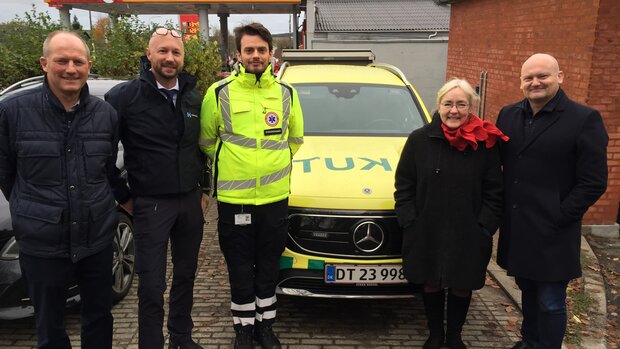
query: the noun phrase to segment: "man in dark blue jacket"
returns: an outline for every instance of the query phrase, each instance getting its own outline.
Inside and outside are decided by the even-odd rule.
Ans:
[[[138,78],[116,86],[106,95],[106,99],[118,112],[120,120],[120,133],[131,192],[127,192],[119,201],[134,217],[136,256],[136,270],[139,276],[138,296],[139,300],[139,348],[144,349],[157,349],[163,347],[164,292],[166,285],[167,246],[170,240],[173,268],[172,284],[170,294],[167,327],[170,334],[169,349],[191,349],[202,348],[191,339],[193,324],[191,314],[193,302],[193,290],[199,249],[201,244],[207,195],[202,192],[209,187],[201,184],[205,162],[198,146],[200,126],[199,116],[202,99],[196,88],[196,78],[183,71],[184,49],[180,31],[163,28],[159,28],[152,34],[146,54],[151,66],[150,70],[144,70]]]
[[[0,188],[10,204],[13,227],[20,252],[20,264],[35,311],[38,348],[70,348],[71,344],[64,328],[64,316],[68,285],[74,277],[79,286],[82,301],[81,316],[81,345],[85,348],[111,348],[113,319],[111,313],[112,298],[111,293],[112,241],[118,220],[115,199],[110,188],[122,184],[115,164],[118,144],[117,115],[114,109],[103,101],[90,95],[86,83],[91,65],[90,55],[87,45],[79,35],[69,32],[58,31],[50,34],[43,44],[43,56],[39,59],[46,76],[42,87],[28,90],[0,102]]]
[[[523,340],[516,344],[512,349],[560,349],[566,329],[566,287],[570,280],[581,276],[580,258],[581,220],[588,208],[596,202],[606,189],[607,178],[606,149],[608,138],[602,119],[598,111],[570,100],[560,87],[564,77],[555,58],[546,54],[535,54],[526,60],[521,69],[521,87],[526,99],[501,109],[496,125],[510,138],[509,142],[500,145],[504,175],[504,220],[501,224],[497,257],[498,263],[513,276],[522,292],[523,323],[521,329]]]

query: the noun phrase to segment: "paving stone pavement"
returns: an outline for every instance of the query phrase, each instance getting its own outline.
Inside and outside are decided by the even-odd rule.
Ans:
[[[273,329],[279,336],[285,349],[296,348],[302,349],[421,348],[425,339],[425,320],[421,298],[390,300],[354,300],[314,299],[279,296],[278,320]],[[221,349],[230,348],[234,335],[229,310],[230,300],[226,267],[217,242],[215,205],[211,205],[199,258],[199,271],[196,281],[193,317],[195,325],[193,337],[206,349]],[[516,333],[521,315],[507,295],[488,278],[487,286],[475,292],[466,324],[463,331],[463,337],[469,349],[484,348],[509,348],[518,338]],[[113,308],[114,322],[114,348],[137,348],[137,283],[134,279],[134,285],[128,296]],[[36,343],[33,318],[0,322],[0,348],[34,348]],[[74,348],[79,348],[79,310],[72,310],[67,316],[67,328]]]

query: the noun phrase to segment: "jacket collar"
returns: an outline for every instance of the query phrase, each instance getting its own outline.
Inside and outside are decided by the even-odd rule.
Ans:
[[[441,119],[438,112],[435,112],[432,117],[431,123],[428,126],[428,136],[433,138],[437,138],[444,139],[445,141],[445,136],[441,127]]]
[[[187,89],[191,89],[195,87],[197,82],[197,78],[185,71],[183,71],[177,76],[178,82],[179,94],[181,94]],[[157,82],[151,70],[143,70],[140,74],[140,79],[150,84],[154,89],[158,90]]]
[[[557,94],[539,111],[537,115],[540,119],[536,123],[536,127],[533,133],[526,139],[521,139],[522,145],[518,151],[518,155],[524,151],[553,124],[560,118],[562,113],[566,108],[569,100],[563,90],[559,89]],[[523,125],[523,119],[520,119],[527,115],[531,116],[531,110],[527,98],[518,105],[518,108],[523,109],[525,113],[520,113],[521,117],[518,121],[519,125]]]
[[[45,76],[42,87],[45,97],[49,104],[53,107],[61,110],[66,112],[65,108],[58,98],[51,90],[48,83],[47,76]],[[88,102],[89,92],[89,88],[86,82],[80,91],[79,99],[77,104],[75,110],[83,108]]]
[[[267,87],[276,81],[275,77],[272,73],[272,67],[270,63],[262,74],[248,73],[245,69],[242,64],[237,64],[235,70],[235,74],[236,80],[245,85],[249,87]]]
[[[542,115],[556,111],[562,111],[565,109],[568,98],[564,92],[560,87],[555,96],[539,111],[537,115]],[[532,115],[532,111],[531,106],[528,100],[524,99],[521,103],[517,105],[517,107],[526,111],[527,115]]]

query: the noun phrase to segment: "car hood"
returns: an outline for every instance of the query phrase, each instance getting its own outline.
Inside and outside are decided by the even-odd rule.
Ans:
[[[406,136],[387,137],[317,136],[304,136],[304,143],[293,158],[293,170],[291,178],[291,193],[288,206],[302,208],[358,210],[390,210],[394,208],[394,176],[402,149],[406,140]]]

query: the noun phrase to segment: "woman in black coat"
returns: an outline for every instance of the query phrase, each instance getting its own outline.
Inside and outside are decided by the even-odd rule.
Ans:
[[[466,348],[461,339],[461,332],[468,310],[472,292],[484,286],[487,265],[490,259],[492,246],[492,235],[498,227],[502,206],[502,178],[499,153],[496,144],[498,139],[508,140],[493,124],[481,120],[470,112],[477,97],[472,87],[465,80],[453,79],[445,84],[437,94],[437,110],[430,124],[413,132],[406,142],[396,172],[395,187],[396,214],[404,232],[402,249],[404,275],[410,283],[424,285],[423,299],[430,333],[423,349],[440,348],[445,339],[451,349]],[[444,288],[448,288],[447,329],[444,333]]]

